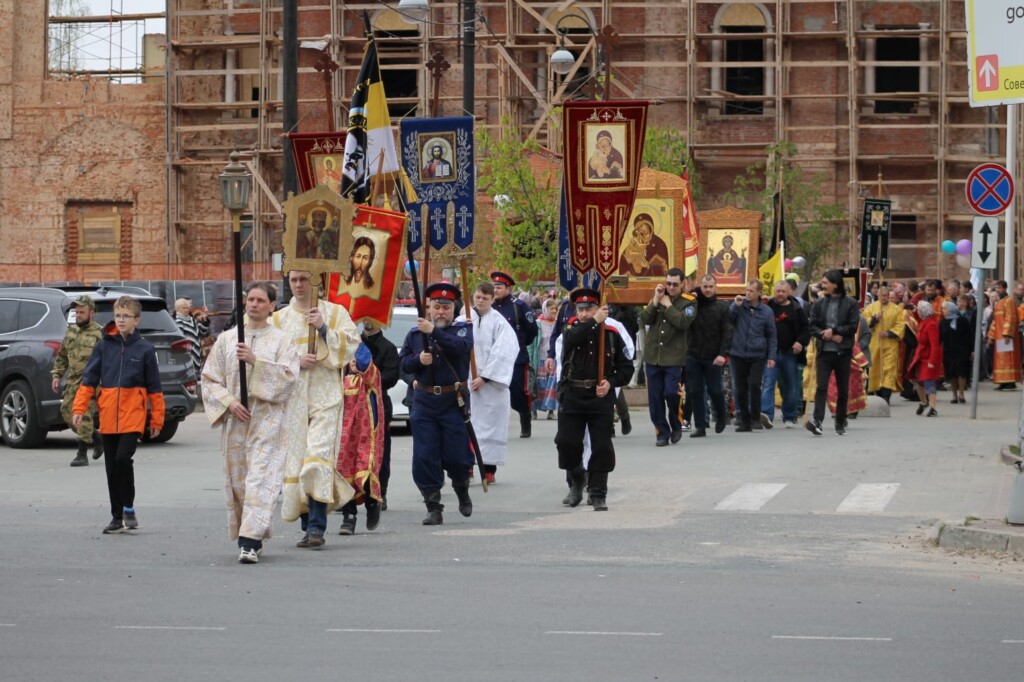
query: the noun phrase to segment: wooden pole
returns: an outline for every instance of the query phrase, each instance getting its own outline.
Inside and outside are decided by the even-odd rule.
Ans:
[[[318,308],[319,295],[320,287],[323,286],[325,275],[322,273],[312,273],[319,276],[319,282],[314,286],[312,278],[310,282],[312,298],[311,299],[311,308]],[[318,331],[311,324],[308,326],[309,336],[307,347],[308,354],[316,354]]]

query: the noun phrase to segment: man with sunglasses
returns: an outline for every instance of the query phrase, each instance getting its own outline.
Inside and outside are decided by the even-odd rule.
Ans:
[[[695,319],[697,311],[695,296],[684,292],[685,274],[678,268],[670,268],[664,284],[658,284],[650,302],[640,315],[641,323],[647,326],[644,349],[644,356],[648,394],[649,413],[656,430],[656,445],[660,447],[679,442],[682,436],[679,390],[687,349],[687,331]]]

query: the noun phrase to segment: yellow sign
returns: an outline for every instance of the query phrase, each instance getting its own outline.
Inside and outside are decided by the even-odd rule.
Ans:
[[[969,79],[969,98],[972,108],[1024,102],[1024,14],[1024,3],[1005,0],[966,0],[965,4],[968,41],[967,63]]]

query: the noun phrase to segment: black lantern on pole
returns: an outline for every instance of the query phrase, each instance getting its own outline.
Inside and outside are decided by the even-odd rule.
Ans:
[[[561,26],[567,19],[574,19],[584,24],[594,38],[597,45],[598,55],[598,69],[603,72],[604,84],[604,102],[611,99],[611,58],[613,50],[620,43],[620,37],[611,24],[604,26],[599,33],[586,16],[575,13],[562,15],[556,23],[555,28],[559,35],[559,42],[558,49],[550,55],[549,62],[553,72],[560,75],[566,75],[572,70],[576,62],[576,56],[566,48],[565,41],[569,28]]]
[[[235,318],[239,344],[244,342],[244,295],[242,287],[241,248],[241,213],[248,208],[252,182],[252,176],[244,165],[239,162],[240,154],[235,151],[230,154],[230,162],[224,169],[219,177],[221,186],[222,204],[232,215],[232,232],[235,284]],[[240,399],[243,406],[248,408],[247,384],[244,361],[239,360]]]

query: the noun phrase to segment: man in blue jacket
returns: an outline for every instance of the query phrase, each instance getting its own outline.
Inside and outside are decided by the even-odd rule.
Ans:
[[[736,432],[749,432],[755,429],[772,428],[772,422],[761,411],[761,386],[765,367],[775,367],[777,343],[774,315],[769,307],[760,300],[764,284],[758,279],[752,279],[746,285],[746,296],[738,295],[730,308],[733,331],[731,348],[729,353],[734,387],[734,399],[737,417]]]

